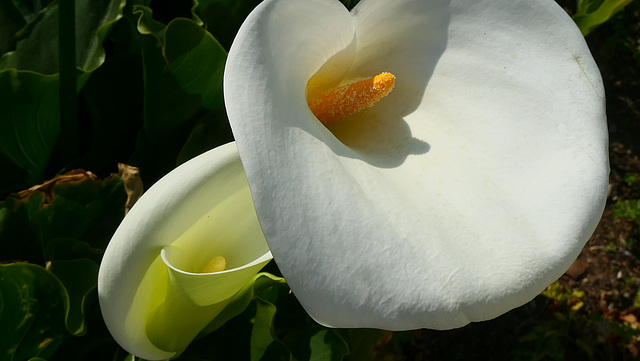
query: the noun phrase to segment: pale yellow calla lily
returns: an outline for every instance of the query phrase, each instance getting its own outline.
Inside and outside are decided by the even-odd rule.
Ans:
[[[148,360],[168,359],[181,353],[199,332],[221,312],[235,294],[272,258],[257,220],[245,174],[234,143],[230,143],[208,152],[185,163],[161,179],[145,193],[126,216],[107,247],[100,269],[98,283],[99,300],[105,322],[116,341],[130,353]]]

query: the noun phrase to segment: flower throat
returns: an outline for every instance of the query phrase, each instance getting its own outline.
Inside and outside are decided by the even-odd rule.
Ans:
[[[395,84],[395,76],[390,73],[386,72],[378,75],[354,82],[328,90],[313,100],[309,102],[309,106],[312,112],[323,125],[328,126],[350,115],[354,114],[372,106],[392,91]]]

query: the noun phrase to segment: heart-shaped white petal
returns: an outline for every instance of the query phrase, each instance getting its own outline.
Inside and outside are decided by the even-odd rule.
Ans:
[[[324,325],[339,327],[371,327],[398,330],[424,327],[445,329],[495,317],[532,299],[567,269],[597,225],[606,199],[608,176],[607,134],[601,76],[580,33],[571,20],[552,0],[364,0],[350,13],[336,0],[266,0],[244,21],[230,52],[225,73],[225,97],[227,110],[256,205],[258,217],[276,261],[291,288],[310,315]],[[396,75],[396,89],[374,106],[327,130],[311,113],[306,101],[332,86],[388,71]]]
[[[245,174],[234,143],[230,143],[208,152],[185,163],[161,179],[144,194],[127,215],[110,241],[101,264],[98,282],[99,299],[105,323],[118,343],[129,352],[148,360],[161,360],[170,358],[182,352],[193,339],[227,304],[234,295],[272,258],[257,220]],[[226,270],[214,273],[201,273],[208,263],[215,255],[226,258]]]

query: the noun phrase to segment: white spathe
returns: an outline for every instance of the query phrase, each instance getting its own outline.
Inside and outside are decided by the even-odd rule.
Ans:
[[[605,205],[608,181],[608,145],[602,80],[585,42],[572,20],[552,0],[363,0],[349,13],[338,0],[266,0],[247,17],[232,45],[225,72],[224,87],[227,110],[262,228],[278,266],[298,299],[316,322],[333,327],[366,327],[400,330],[420,328],[448,329],[495,317],[532,299],[569,267],[596,227]],[[396,89],[374,106],[327,130],[312,114],[306,102],[328,88],[388,71],[396,76]]]
[[[141,197],[122,222],[106,249],[99,272],[98,285],[99,300],[104,320],[115,340],[130,353],[148,360],[162,360],[171,358],[182,352],[199,332],[228,304],[233,296],[272,258],[257,220],[245,174],[234,143],[228,143],[197,157],[183,164],[157,182]],[[225,271],[211,273],[200,273],[214,256],[225,256],[227,266]]]

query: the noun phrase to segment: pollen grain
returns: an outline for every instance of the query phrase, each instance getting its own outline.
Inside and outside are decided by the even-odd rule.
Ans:
[[[390,73],[386,72],[378,75],[338,87],[330,90],[322,94],[310,102],[309,106],[313,114],[326,126],[328,126],[348,116],[361,111],[369,107],[387,95],[393,90],[395,83],[395,76]]]

